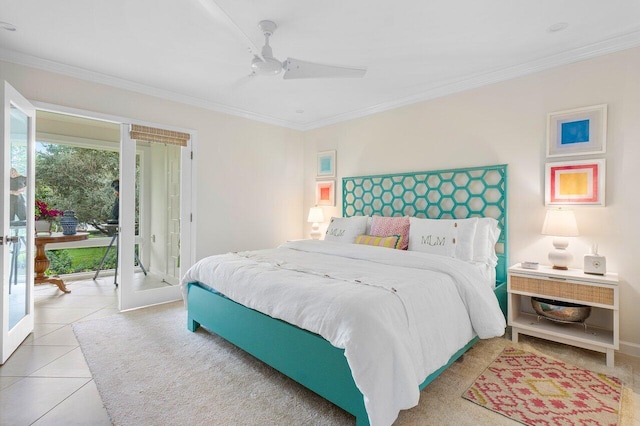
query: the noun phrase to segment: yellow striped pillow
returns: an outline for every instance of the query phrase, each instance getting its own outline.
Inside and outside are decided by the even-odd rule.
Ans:
[[[355,243],[358,244],[377,246],[396,249],[400,247],[402,239],[401,235],[393,235],[382,237],[367,235],[360,235],[356,237]]]

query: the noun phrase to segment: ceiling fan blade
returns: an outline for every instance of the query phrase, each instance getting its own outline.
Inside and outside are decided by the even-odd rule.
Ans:
[[[233,32],[244,43],[245,43],[248,49],[252,54],[262,58],[261,49],[256,46],[253,42],[226,12],[213,0],[198,0],[208,13],[219,23],[225,26]]]
[[[292,58],[288,58],[282,63],[285,70],[283,79],[321,78],[360,78],[364,76],[367,70],[366,68],[345,67],[328,65],[321,64],[303,61]]]

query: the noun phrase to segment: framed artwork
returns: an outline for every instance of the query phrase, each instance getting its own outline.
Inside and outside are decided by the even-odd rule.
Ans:
[[[545,180],[545,205],[582,205],[605,206],[605,159],[546,163]]]
[[[325,181],[316,181],[316,205],[321,206],[335,206],[335,180],[329,180]]]
[[[321,177],[323,178],[336,176],[336,150],[319,152],[318,151],[317,158],[317,177]]]
[[[600,154],[606,153],[606,136],[607,104],[550,113],[548,114],[547,131],[547,157],[555,157]]]

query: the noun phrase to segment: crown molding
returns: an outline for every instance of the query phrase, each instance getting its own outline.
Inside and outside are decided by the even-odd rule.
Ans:
[[[565,65],[640,46],[640,26],[622,34],[585,46],[512,66],[473,75],[464,78],[443,82],[435,86],[418,89],[416,94],[391,101],[305,123],[293,122],[193,97],[111,76],[0,48],[0,60],[118,88],[185,104],[217,112],[300,131],[306,131],[328,126],[382,112],[472,89]]]
[[[0,61],[8,62],[87,81],[134,92],[218,112],[295,130],[302,130],[299,124],[269,116],[258,114],[245,110],[166,90],[142,84],[100,73],[32,56],[2,48],[0,48]]]
[[[470,76],[465,78],[445,82],[437,86],[424,89],[411,96],[380,104],[343,114],[333,116],[305,125],[302,130],[306,131],[328,126],[417,103],[480,87],[547,70],[553,68],[640,46],[640,28],[636,28],[631,31],[605,40],[524,63]]]

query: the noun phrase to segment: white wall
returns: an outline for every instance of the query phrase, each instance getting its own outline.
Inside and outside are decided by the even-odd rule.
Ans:
[[[640,49],[637,48],[485,87],[310,131],[305,133],[305,213],[314,203],[314,193],[316,151],[337,149],[337,204],[335,208],[324,207],[325,217],[341,214],[341,177],[346,176],[427,170],[507,163],[509,167],[509,226],[510,261],[533,260],[547,263],[547,254],[551,247],[551,238],[540,234],[545,213],[543,185],[544,181],[546,114],[550,112],[605,103],[609,106],[608,116],[606,208],[575,208],[581,236],[573,239],[569,248],[575,256],[573,266],[581,269],[583,255],[588,252],[592,240],[599,243],[601,253],[607,257],[608,270],[620,272],[621,350],[640,355],[640,232],[636,218],[640,208]],[[305,236],[311,231],[307,223]]]
[[[194,213],[197,223],[197,258],[229,251],[272,247],[288,239],[302,238],[303,164],[302,134],[296,131],[227,115],[56,74],[0,61],[0,80],[7,81],[30,100],[194,130],[198,132],[196,160],[197,208]]]

